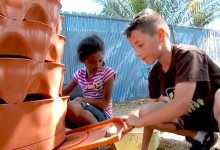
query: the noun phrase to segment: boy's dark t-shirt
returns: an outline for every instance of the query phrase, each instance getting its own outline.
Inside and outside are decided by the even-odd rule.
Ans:
[[[174,92],[175,85],[181,82],[189,82],[187,81],[197,82],[196,87],[190,107],[187,114],[182,117],[185,123],[184,128],[188,129],[192,129],[209,130],[206,128],[210,128],[210,126],[205,126],[197,127],[198,125],[195,125],[194,120],[198,124],[200,124],[208,120],[204,120],[204,115],[209,118],[214,119],[210,117],[212,112],[214,101],[214,95],[217,89],[220,88],[220,69],[208,56],[205,52],[194,46],[186,45],[172,45],[172,57],[171,64],[167,72],[163,72],[161,64],[157,62],[152,69],[149,76],[149,98],[159,98],[161,95],[173,99],[175,95]]]

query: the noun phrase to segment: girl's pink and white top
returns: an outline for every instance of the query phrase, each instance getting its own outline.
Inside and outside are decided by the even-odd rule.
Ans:
[[[83,96],[86,98],[97,99],[102,99],[103,97],[103,92],[104,84],[110,77],[114,76],[115,79],[116,73],[112,68],[111,68],[104,66],[101,68],[95,73],[86,78],[86,68],[82,68],[76,71],[77,72],[73,74],[73,80],[80,85],[81,88],[83,92]],[[104,110],[111,118],[112,116],[112,100],[111,100],[108,106]]]

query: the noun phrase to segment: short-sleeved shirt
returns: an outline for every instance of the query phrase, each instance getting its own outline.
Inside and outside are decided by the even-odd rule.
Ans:
[[[113,76],[114,76],[115,79],[116,73],[112,68],[111,68],[104,66],[101,68],[95,73],[86,78],[86,68],[82,68],[76,71],[73,75],[73,80],[78,84],[79,84],[83,92],[83,97],[87,98],[96,99],[102,99],[103,97],[104,88],[104,84],[107,80]],[[111,100],[108,106],[104,110],[111,118],[112,116],[112,100]]]
[[[189,110],[187,115],[192,115],[190,114],[207,105],[213,105],[214,101],[214,95],[217,89],[220,88],[220,69],[208,56],[205,52],[194,46],[186,45],[172,45],[172,58],[170,67],[166,73],[162,70],[162,65],[158,61],[154,66],[151,71],[149,77],[149,98],[159,98],[161,95],[173,99],[175,95],[174,90],[176,84],[182,82],[192,81],[193,82],[197,82],[195,91],[192,100]]]

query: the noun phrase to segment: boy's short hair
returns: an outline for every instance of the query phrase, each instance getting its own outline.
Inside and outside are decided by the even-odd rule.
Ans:
[[[137,29],[138,30],[142,31],[144,33],[148,33],[152,36],[154,35],[158,26],[159,25],[164,27],[168,37],[170,36],[170,31],[168,26],[166,22],[162,17],[161,15],[151,9],[144,9],[133,17],[133,18],[128,24],[124,32],[124,34],[128,37],[130,37],[132,31]]]

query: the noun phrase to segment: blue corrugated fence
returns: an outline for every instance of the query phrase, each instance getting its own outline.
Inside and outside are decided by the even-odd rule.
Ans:
[[[87,15],[69,14],[64,14],[64,19],[62,29],[62,34],[66,36],[66,40],[65,49],[63,56],[63,63],[65,64],[66,68],[64,84],[67,84],[75,71],[84,66],[79,61],[77,57],[77,51],[76,53],[77,46],[81,39],[89,35],[94,33],[98,35],[104,41],[105,45],[105,55],[104,60],[107,66],[111,67],[116,71],[117,75],[116,79],[114,83],[113,98],[113,102],[118,102],[148,97],[148,81],[142,76],[141,69],[146,66],[143,62],[136,57],[133,50],[128,42],[126,37],[122,34],[127,24],[127,20],[122,20],[96,16]],[[220,64],[220,53],[219,44],[220,36],[220,32],[208,30],[203,30],[195,28],[180,27],[174,26],[170,26],[171,32],[171,41],[174,43],[179,43],[192,44],[197,46],[205,50],[213,59],[216,63]]]

